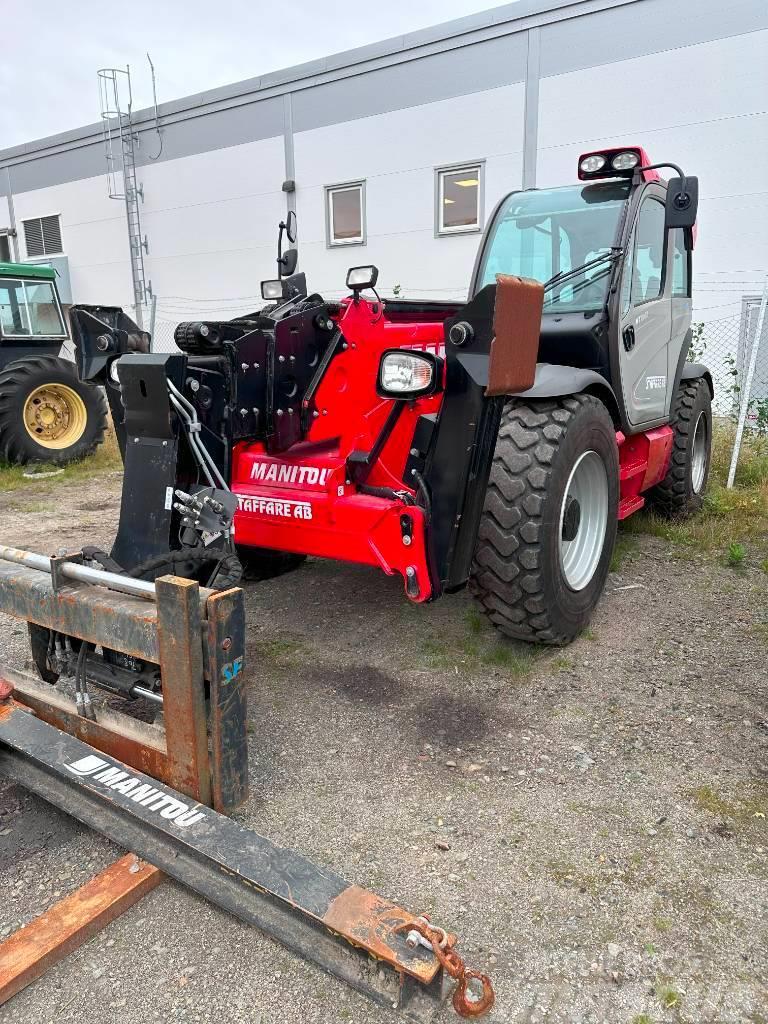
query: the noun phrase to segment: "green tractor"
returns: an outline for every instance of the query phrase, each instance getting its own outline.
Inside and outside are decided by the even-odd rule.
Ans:
[[[72,347],[56,283],[56,270],[46,266],[0,262],[0,460],[17,464],[36,462],[64,464],[91,454],[102,440],[107,424],[107,405],[102,389],[79,380],[74,362],[67,354]]]

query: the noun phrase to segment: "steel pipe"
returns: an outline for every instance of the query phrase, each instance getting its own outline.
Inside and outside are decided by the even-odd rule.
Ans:
[[[104,570],[91,568],[75,562],[63,562],[57,567],[61,575],[76,581],[98,585],[133,596],[155,601],[156,597],[155,583],[134,579]],[[50,557],[36,553],[29,552],[7,546],[0,545],[0,559],[51,574],[51,561]]]

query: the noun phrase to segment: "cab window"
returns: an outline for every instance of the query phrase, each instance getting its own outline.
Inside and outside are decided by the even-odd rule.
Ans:
[[[658,298],[661,294],[663,285],[663,268],[665,225],[665,207],[659,200],[649,197],[642,202],[635,227],[631,283],[631,302],[633,306]]]
[[[672,278],[672,297],[690,297],[689,253],[685,246],[684,230],[680,228],[671,230],[669,251],[672,264],[671,268]]]
[[[0,278],[0,329],[5,336],[28,337],[66,337],[66,332],[59,307],[51,282]]]

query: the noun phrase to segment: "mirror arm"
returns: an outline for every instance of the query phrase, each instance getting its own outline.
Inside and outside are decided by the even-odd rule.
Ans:
[[[690,201],[690,197],[687,191],[687,177],[679,166],[670,162],[665,162],[653,165],[647,165],[635,168],[636,175],[645,171],[663,168],[669,168],[673,169],[681,180],[680,190],[677,204],[680,209],[685,209]]]
[[[277,259],[278,269],[278,278],[282,279],[283,274],[282,272],[284,264],[282,253],[282,242],[283,234],[286,228],[286,223],[281,220],[279,224],[278,247],[278,255]]]

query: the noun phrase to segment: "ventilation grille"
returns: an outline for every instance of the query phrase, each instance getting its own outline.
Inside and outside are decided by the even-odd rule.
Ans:
[[[62,242],[59,215],[52,216],[23,221],[25,237],[26,252],[28,257],[36,257],[62,253]]]

